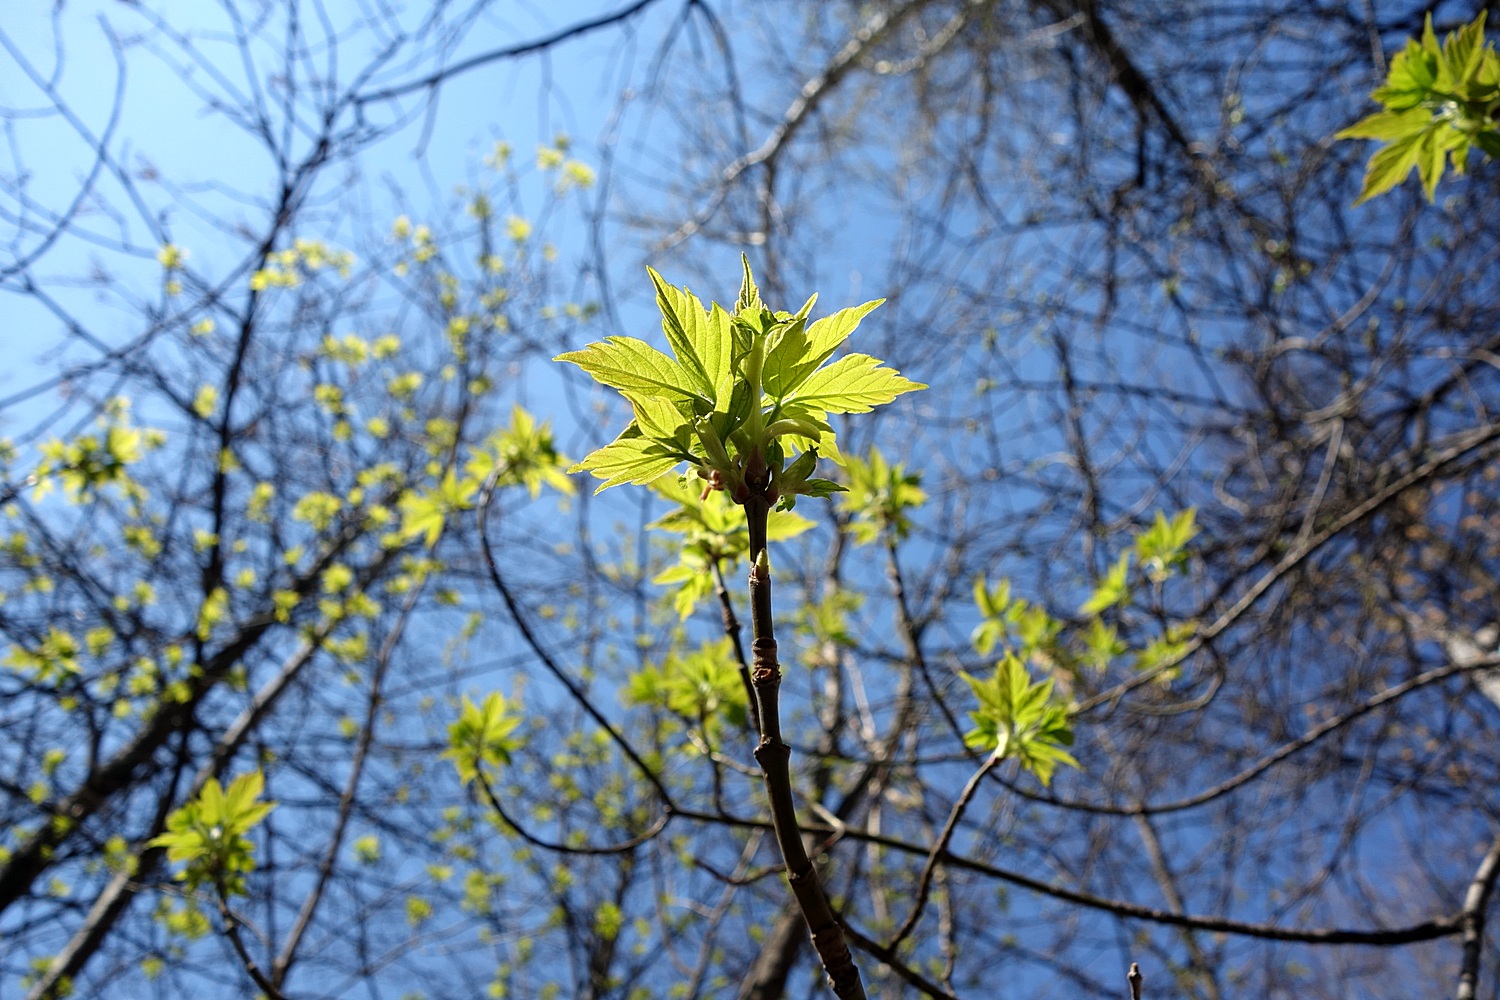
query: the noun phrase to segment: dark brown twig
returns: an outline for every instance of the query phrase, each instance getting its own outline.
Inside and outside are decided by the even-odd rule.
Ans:
[[[1165,925],[1264,939],[1325,945],[1394,945],[1415,943],[1453,936],[1462,932],[1462,913],[1442,915],[1402,927],[1366,929],[1352,928],[1293,928],[1213,916],[1182,914],[1098,895],[1047,882],[945,850],[940,861],[947,866],[993,878],[1056,899],[1131,919],[1139,919]],[[881,846],[912,855],[928,855],[930,847],[848,826],[842,832],[844,839]],[[687,820],[752,829],[765,829],[773,825],[765,821],[678,808],[675,816]],[[809,824],[805,832],[826,834],[836,832],[823,824]]]
[[[896,957],[894,950],[869,939],[852,927],[846,927],[845,931],[853,944],[885,965],[900,978],[926,995],[941,1000],[958,1000],[953,994],[927,979]]]

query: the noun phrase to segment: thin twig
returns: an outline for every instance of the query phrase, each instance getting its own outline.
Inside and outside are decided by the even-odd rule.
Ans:
[[[1275,766],[1314,744],[1329,734],[1414,691],[1456,675],[1500,668],[1500,654],[1490,654],[1476,660],[1434,668],[1378,693],[1343,714],[1324,721],[1296,739],[1288,742],[1226,780],[1191,796],[1159,804],[1141,802],[1130,806],[1114,806],[1067,800],[1037,794],[1003,778],[997,779],[1009,790],[1030,800],[1065,809],[1103,815],[1126,816],[1156,815],[1190,809],[1207,803],[1242,786]]]
[[[351,103],[357,107],[374,102],[391,100],[419,90],[434,90],[448,79],[493,62],[546,51],[566,41],[581,37],[593,31],[625,21],[651,6],[657,0],[638,0],[628,6],[616,11],[573,24],[543,37],[482,53],[434,72],[423,78],[392,86],[372,93],[354,96]]]
[[[724,167],[707,203],[700,211],[657,244],[656,251],[664,251],[676,246],[696,233],[713,217],[726,201],[735,181],[750,168],[763,165],[768,171],[774,169],[776,159],[821,103],[860,62],[867,52],[881,41],[895,26],[926,4],[927,0],[911,0],[893,11],[879,11],[857,30],[823,70],[805,81],[777,124],[759,148],[743,155]]]
[[[485,481],[477,506],[479,539],[489,578],[501,597],[524,641],[554,678],[603,730],[660,796],[664,811],[670,814],[676,810],[672,797],[661,779],[617,729],[594,705],[589,697],[567,673],[563,671],[534,634],[513,595],[501,576],[487,532],[489,511],[503,466],[497,466]]]
[[[896,957],[894,950],[886,947],[866,937],[854,928],[846,926],[844,930],[853,944],[873,957],[889,968],[899,977],[926,995],[941,1000],[958,1000],[953,994],[927,979]]]
[[[674,813],[664,810],[646,831],[618,844],[598,846],[584,845],[572,845],[543,839],[532,834],[523,827],[507,811],[496,794],[491,783],[482,771],[477,771],[476,777],[485,798],[498,817],[512,829],[519,837],[532,846],[563,854],[588,856],[617,854],[629,852],[657,836],[667,825]]]
[[[920,643],[918,631],[911,609],[898,556],[894,530],[887,523],[883,530],[887,559],[887,573],[895,600],[898,620],[907,655],[921,677],[933,701],[938,707],[948,725],[950,732],[959,739],[960,745],[964,745],[963,738],[964,730],[936,686]]]
[[[1394,480],[1330,522],[1301,545],[1295,547],[1260,578],[1210,625],[1199,631],[1175,654],[1155,666],[1081,702],[1073,708],[1073,714],[1081,714],[1105,704],[1113,704],[1129,692],[1151,682],[1178,666],[1229,628],[1284,576],[1348,528],[1368,517],[1401,494],[1440,471],[1443,467],[1500,438],[1500,424],[1491,424],[1455,436],[1458,440],[1415,468]]]
[[[743,647],[741,626],[736,614],[725,582],[721,560],[712,558],[710,564],[715,586],[715,591],[719,601],[724,632],[731,641],[739,671],[747,698],[750,723],[756,733],[760,731],[759,709],[755,695],[748,662]]]
[[[286,1000],[285,996],[260,969],[244,943],[240,930],[240,920],[229,906],[227,890],[221,879],[216,888],[218,908],[224,927],[225,933],[245,970],[261,991],[271,1000]]]
[[[1453,936],[1462,932],[1462,913],[1444,915],[1401,927],[1368,929],[1348,928],[1290,928],[1267,923],[1256,923],[1215,916],[1183,914],[1098,895],[1047,882],[945,850],[940,860],[947,866],[986,876],[1059,900],[1130,919],[1140,919],[1160,924],[1262,939],[1328,945],[1392,945],[1416,943]],[[844,838],[897,850],[909,855],[926,856],[931,847],[849,826],[843,833]],[[675,816],[685,820],[750,829],[767,829],[773,826],[768,821],[698,811],[679,807]],[[829,833],[836,832],[820,824],[808,824],[806,833]]]
[[[887,946],[893,953],[915,928],[920,919],[930,893],[933,878],[938,868],[940,857],[945,853],[963,815],[984,778],[1004,758],[999,754],[991,753],[980,768],[970,777],[952,808],[946,822],[928,856],[919,880],[917,895],[910,913]]]
[[[333,872],[353,810],[358,789],[374,738],[382,697],[382,690],[394,651],[429,578],[425,576],[420,583],[409,590],[400,610],[377,655],[363,725],[350,766],[350,771],[339,800],[337,817],[312,890],[305,899],[292,928],[272,964],[270,977],[278,989],[284,985],[300,944],[312,922]]]

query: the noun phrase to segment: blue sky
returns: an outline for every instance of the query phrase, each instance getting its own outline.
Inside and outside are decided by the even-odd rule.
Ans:
[[[0,29],[41,82],[5,53],[0,59],[0,108],[4,108],[9,141],[0,146],[0,204],[8,217],[25,214],[13,182],[24,177],[24,197],[56,213],[65,210],[95,165],[80,130],[106,137],[117,161],[133,175],[162,234],[191,252],[190,264],[213,277],[243,260],[246,244],[221,232],[223,222],[244,221],[253,231],[262,228],[276,170],[262,142],[206,108],[204,94],[192,92],[162,56],[181,61],[181,50],[128,7],[114,2],[69,3],[55,21],[47,4],[27,1],[0,12]],[[357,161],[369,217],[358,222],[381,230],[402,210],[418,221],[451,216],[460,201],[454,190],[482,174],[484,158],[499,139],[510,142],[523,169],[537,147],[565,134],[573,139],[572,156],[597,163],[594,139],[603,130],[623,81],[639,70],[640,50],[610,29],[562,45],[548,54],[495,63],[448,80],[435,107],[418,94],[401,102],[411,119],[399,133],[372,146]],[[59,239],[36,263],[38,275],[67,280],[100,266],[137,290],[148,290],[160,280],[154,252],[158,239],[105,168],[96,186],[102,200],[123,209],[118,219],[95,204],[82,205],[74,229],[87,237]],[[92,352],[69,343],[57,320],[29,296],[1,290],[12,364],[0,377],[1,398]],[[497,4],[506,17],[485,16],[444,59],[450,64],[520,39],[542,38],[578,18],[599,13],[595,3]],[[213,93],[249,95],[247,74],[224,39],[225,23],[217,5],[181,4],[171,27],[196,36],[208,60],[190,73]],[[64,300],[111,344],[135,334],[140,319],[73,289]],[[582,254],[577,197],[545,235],[558,242],[564,274]],[[23,256],[40,246],[40,228],[34,219],[0,221],[0,239]],[[0,416],[0,434],[21,431],[46,408],[41,399]],[[422,77],[431,67],[395,65],[373,81],[372,86]],[[522,191],[526,207],[537,208],[546,200],[548,184],[534,174]],[[361,17],[356,0],[337,0],[327,5],[333,22]],[[75,116],[72,123],[53,111],[41,84],[54,85]],[[367,53],[346,44],[337,72],[347,77]],[[334,242],[355,242],[346,221],[326,235]],[[123,100],[114,108],[121,58],[125,64]],[[171,183],[171,189],[142,179],[148,169]],[[267,52],[261,75],[274,68],[275,53]],[[643,37],[655,37],[661,26],[647,24]]]

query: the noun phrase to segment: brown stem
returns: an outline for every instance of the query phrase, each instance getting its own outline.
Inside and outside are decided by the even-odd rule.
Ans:
[[[790,749],[780,737],[778,693],[781,680],[772,612],[769,558],[765,552],[766,526],[770,504],[763,494],[755,493],[744,504],[749,528],[751,565],[749,580],[752,627],[752,681],[759,710],[760,739],[754,755],[764,774],[775,836],[786,867],[787,877],[834,992],[842,1000],[865,1000],[866,994],[840,924],[805,849],[795,812],[789,769]]]
[[[557,841],[550,841],[537,836],[521,825],[505,807],[489,779],[482,770],[476,770],[476,782],[484,799],[498,818],[526,843],[543,850],[574,856],[596,856],[628,853],[655,838],[666,826],[674,814],[670,812],[663,812],[644,832],[618,843],[599,846],[584,844],[574,845]]]

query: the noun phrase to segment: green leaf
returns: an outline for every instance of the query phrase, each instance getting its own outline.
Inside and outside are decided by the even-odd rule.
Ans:
[[[1460,140],[1459,134],[1452,129],[1444,127],[1440,129],[1432,129],[1422,138],[1418,161],[1418,171],[1424,192],[1429,202],[1434,200],[1436,187],[1443,174],[1447,151]]]
[[[668,451],[658,442],[642,436],[637,425],[632,421],[620,437],[610,444],[598,449],[570,468],[569,472],[587,471],[605,482],[594,490],[596,494],[611,487],[627,483],[646,484],[668,473],[685,459],[683,455]]]
[[[727,315],[721,320],[708,314],[700,300],[686,289],[679,289],[665,282],[658,272],[648,266],[647,271],[655,287],[657,304],[663,318],[663,331],[679,362],[694,379],[701,395],[715,401],[728,395],[731,385],[731,339],[728,332]]]
[[[755,312],[763,308],[758,289],[754,281],[747,255],[742,254],[742,283],[735,310],[736,315]]]
[[[847,487],[839,483],[825,479],[812,478],[803,481],[797,488],[797,494],[818,498],[826,498],[838,493],[847,492]]]
[[[779,329],[772,335],[762,374],[763,391],[774,400],[781,400],[798,387],[818,365],[809,356],[809,345],[805,321],[805,310],[809,310],[815,300],[816,295],[808,301],[799,317],[781,324]]]
[[[452,760],[461,782],[466,785],[477,777],[481,766],[509,763],[511,752],[521,746],[522,741],[512,735],[522,722],[520,716],[512,712],[505,698],[499,692],[491,692],[478,707],[466,695],[463,699],[460,718],[449,727],[449,749],[441,756]]]
[[[878,448],[871,447],[866,460],[849,455],[844,464],[849,482],[849,492],[840,505],[854,517],[849,527],[858,544],[867,544],[879,538],[882,531],[889,529],[898,540],[906,537],[912,527],[908,512],[921,506],[928,498],[920,486],[920,475],[907,472],[903,464],[888,462]]]
[[[1335,134],[1336,139],[1373,139],[1387,141],[1397,141],[1419,133],[1432,122],[1432,113],[1421,106],[1404,110],[1376,112]]]
[[[631,403],[636,424],[644,436],[665,442],[669,441],[680,443],[690,439],[694,418],[682,411],[690,408],[659,397],[647,396],[634,392],[623,392],[624,397]]]
[[[829,360],[836,350],[855,330],[865,316],[884,303],[886,299],[876,299],[857,306],[842,309],[811,324],[807,330],[807,339],[814,368]]]
[[[795,513],[774,511],[768,516],[767,541],[779,541],[794,538],[815,527],[815,522]],[[803,485],[827,483],[827,480],[807,480]],[[808,492],[803,495],[824,496],[829,494],[820,492]],[[834,491],[843,489],[837,484],[831,484]]]
[[[1475,79],[1482,65],[1484,50],[1484,26],[1488,11],[1482,10],[1474,20],[1464,25],[1447,37],[1444,49],[1444,59],[1455,86],[1461,86]]]
[[[363,864],[373,864],[379,861],[381,856],[380,836],[371,834],[357,838],[350,845],[357,861]]]
[[[632,674],[627,687],[629,700],[634,703],[663,707],[682,717],[686,722],[714,730],[722,718],[738,725],[743,721],[747,707],[745,688],[734,660],[729,639],[726,637],[706,643],[687,653],[674,650],[666,655],[658,666],[646,665]]]
[[[1189,507],[1169,520],[1163,512],[1157,511],[1152,527],[1136,536],[1135,552],[1144,570],[1153,581],[1160,582],[1170,576],[1173,569],[1186,559],[1186,545],[1200,532],[1195,523],[1196,510]]]
[[[1101,618],[1094,618],[1082,636],[1083,662],[1097,671],[1104,671],[1114,659],[1126,652],[1128,647],[1119,639],[1117,631],[1114,626],[1106,625]]]
[[[924,385],[904,378],[868,355],[856,355],[822,366],[878,301],[843,311],[809,326],[807,321],[817,297],[810,297],[797,313],[771,312],[762,302],[746,257],[741,257],[744,276],[733,316],[715,305],[705,311],[702,302],[685,289],[668,285],[655,270],[650,271],[667,338],[676,360],[631,337],[612,337],[556,359],[576,364],[602,383],[618,389],[633,406],[633,422],[616,441],[586,457],[572,469],[590,471],[608,486],[655,481],[680,462],[690,462],[712,486],[746,502],[751,490],[761,490],[788,510],[798,495],[825,496],[838,490],[832,483],[812,479],[819,454],[843,465],[828,414],[864,412]]]
[[[868,355],[853,353],[813,373],[793,397],[797,402],[835,413],[867,413],[875,406],[889,403],[901,394],[927,388],[925,384],[909,381],[893,369],[882,367],[882,362]]]
[[[651,483],[651,488],[675,504],[676,508],[649,524],[649,528],[683,535],[679,563],[665,570],[652,580],[659,585],[680,585],[674,596],[674,605],[681,619],[688,617],[700,601],[714,592],[714,585],[709,564],[710,560],[718,560],[727,574],[749,550],[748,529],[743,508],[733,503],[721,490],[701,490],[702,480],[664,476]],[[793,513],[773,510],[767,520],[767,540],[773,542],[793,538],[814,527],[814,522]]]
[[[976,727],[964,736],[967,744],[978,749],[987,750],[997,757],[1015,757],[1044,784],[1048,783],[1058,763],[1078,767],[1077,761],[1062,748],[1073,744],[1073,736],[1066,707],[1052,700],[1053,682],[1050,678],[1033,684],[1023,664],[1015,656],[1007,655],[998,664],[991,678],[981,679],[961,673],[979,703],[978,709],[970,713]]]
[[[169,862],[186,862],[186,868],[177,875],[192,889],[207,882],[222,886],[228,894],[244,894],[244,874],[253,868],[253,846],[245,835],[258,824],[276,807],[276,803],[258,801],[264,789],[264,775],[258,770],[237,777],[226,792],[216,779],[209,779],[196,798],[173,812],[167,819],[167,831],[148,842],[147,846],[166,847]]]
[[[460,481],[455,470],[450,468],[434,488],[420,492],[411,492],[402,496],[398,505],[402,514],[401,538],[408,539],[423,535],[426,545],[430,547],[435,544],[450,516],[472,507],[472,499],[480,486],[476,480],[466,477]]]
[[[701,400],[711,406],[713,401],[705,399],[697,381],[680,363],[638,339],[624,336],[611,336],[580,351],[563,353],[552,360],[576,364],[600,383],[624,391],[634,391],[644,396],[656,396],[675,401],[691,402]]]
[[[1355,203],[1356,206],[1393,189],[1406,179],[1421,157],[1423,132],[1400,139],[1377,151],[1368,161],[1361,192]]]
[[[223,821],[227,830],[232,833],[242,833],[254,828],[275,807],[275,803],[258,801],[264,789],[264,774],[257,770],[241,775],[233,781],[224,796]]]
[[[986,578],[982,575],[975,578],[973,593],[974,601],[981,615],[985,618],[995,618],[1005,612],[1011,601],[1011,584],[1009,579],[1002,579],[993,590],[988,587]]]
[[[1099,582],[1093,594],[1080,608],[1080,613],[1088,615],[1096,615],[1110,608],[1127,603],[1129,598],[1128,572],[1132,553],[1126,552],[1121,554],[1117,561]]]
[[[1357,205],[1396,187],[1416,168],[1426,197],[1432,202],[1446,163],[1451,163],[1456,174],[1464,174],[1468,149],[1474,144],[1489,153],[1495,133],[1496,98],[1500,95],[1500,57],[1484,42],[1484,13],[1447,36],[1440,46],[1429,12],[1419,41],[1412,38],[1392,60],[1385,84],[1371,94],[1385,109],[1336,134],[1338,138],[1368,138],[1389,143],[1370,158]]]
[[[666,569],[652,579],[652,583],[661,586],[676,584],[677,588],[673,594],[673,606],[680,620],[686,620],[696,608],[697,604],[715,591],[714,580],[707,566],[687,553],[682,553],[681,562]]]
[[[575,491],[575,484],[563,474],[563,468],[572,464],[556,450],[549,422],[538,422],[534,416],[519,405],[513,405],[510,427],[493,433],[465,465],[465,471],[473,482],[482,484],[497,468],[501,470],[497,482],[503,485],[524,485],[533,499],[539,496],[543,485],[548,485],[568,496]]]

